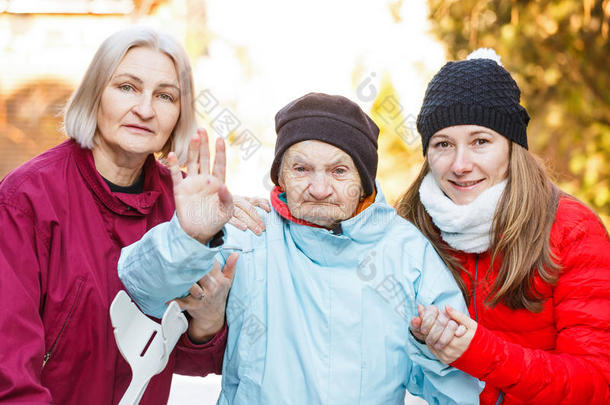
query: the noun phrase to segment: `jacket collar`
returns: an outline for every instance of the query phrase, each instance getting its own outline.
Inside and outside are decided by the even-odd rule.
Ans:
[[[156,160],[153,155],[148,156],[144,164],[143,169],[145,172],[145,180],[142,194],[112,193],[107,185],[97,170],[94,161],[91,150],[82,147],[72,139],[72,149],[74,158],[79,171],[81,175],[91,190],[105,207],[117,214],[131,216],[140,216],[149,214],[162,192],[159,188],[160,179]]]
[[[379,184],[376,184],[377,193],[374,202],[360,213],[351,218],[340,223],[340,227],[336,227],[331,230],[297,223],[284,218],[284,227],[300,250],[313,261],[329,265],[333,264],[350,265],[346,260],[349,256],[355,259],[363,253],[362,247],[375,243],[386,235],[388,226],[394,221],[397,215],[395,210],[388,205],[383,194],[380,189]]]

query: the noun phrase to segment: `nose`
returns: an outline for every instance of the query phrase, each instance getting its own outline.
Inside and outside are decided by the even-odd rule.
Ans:
[[[328,180],[324,174],[315,173],[312,178],[309,185],[309,194],[317,200],[324,200],[332,195],[332,188],[330,185]]]
[[[132,110],[140,119],[145,120],[150,119],[154,117],[155,113],[152,103],[152,95],[142,94],[138,102],[133,106]]]
[[[472,157],[469,152],[467,148],[456,148],[456,150],[452,164],[451,169],[454,174],[458,176],[468,173],[472,170],[473,166]]]

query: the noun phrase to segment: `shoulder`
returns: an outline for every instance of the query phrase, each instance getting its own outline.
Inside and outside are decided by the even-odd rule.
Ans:
[[[385,245],[384,249],[390,257],[398,257],[402,266],[421,272],[426,271],[430,273],[436,273],[438,270],[444,273],[445,267],[441,259],[433,245],[415,225],[400,216],[396,215],[387,228],[386,232],[381,242]]]
[[[586,205],[570,195],[565,195],[560,198],[551,232],[551,243],[560,249],[570,242],[585,238],[598,238],[608,240],[608,235],[604,226],[597,215]]]
[[[551,245],[561,267],[561,273],[559,284],[569,285],[570,291],[563,292],[574,294],[576,289],[587,286],[582,296],[592,293],[589,289],[592,283],[605,284],[610,280],[610,241],[607,231],[595,213],[578,200],[570,196],[563,196],[559,203],[555,220],[551,233]],[[606,280],[602,283],[593,281],[595,280]],[[606,294],[610,292],[605,288]]]
[[[414,224],[398,215],[396,215],[388,227],[388,231],[385,238],[388,239],[395,240],[402,244],[411,246],[413,248],[423,248],[431,245],[430,242]]]
[[[75,146],[74,141],[68,140],[46,151],[21,165],[9,173],[0,183],[0,205],[26,209],[28,204],[24,200],[35,199],[37,203],[44,203],[42,197],[46,194],[53,185],[62,184],[62,177],[66,172],[66,164],[70,161],[73,147]]]

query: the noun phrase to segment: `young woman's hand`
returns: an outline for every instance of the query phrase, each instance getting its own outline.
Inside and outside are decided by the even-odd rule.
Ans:
[[[425,307],[418,305],[418,316],[413,318],[411,322],[411,332],[419,339],[425,342],[429,349],[439,360],[445,364],[450,364],[459,358],[466,350],[470,344],[476,331],[477,323],[467,315],[447,305],[445,311],[440,310],[434,306]]]

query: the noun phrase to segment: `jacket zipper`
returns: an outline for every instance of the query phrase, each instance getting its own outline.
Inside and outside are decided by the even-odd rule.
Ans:
[[[476,296],[477,292],[478,270],[479,254],[476,254],[475,264],[474,287],[474,292],[473,296],[474,304],[474,311],[475,321],[479,322],[478,321],[477,305]],[[495,405],[500,405],[503,401],[504,394],[501,390],[500,392]]]
[[[478,270],[479,254],[476,254],[475,265],[474,286],[474,292],[473,296],[474,304],[474,313],[475,321],[479,322],[478,321],[477,304],[476,296],[477,294]]]
[[[44,368],[49,360],[66,327],[71,318],[73,312],[78,302],[83,282],[83,279],[79,284],[75,299],[64,321],[57,337],[56,337],[48,351],[44,354],[42,368]]]
[[[43,360],[42,368],[44,368],[49,360],[54,349],[56,345],[61,337],[66,326],[71,316],[73,309],[71,309],[62,326],[58,335],[54,341],[50,348],[45,354]]]

